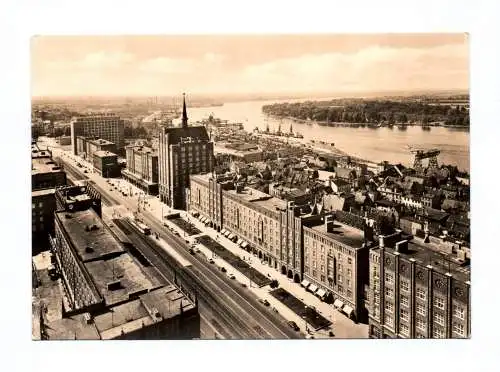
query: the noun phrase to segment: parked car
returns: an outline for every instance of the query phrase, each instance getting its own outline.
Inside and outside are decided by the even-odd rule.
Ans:
[[[244,289],[245,288],[248,286],[244,283],[241,283],[241,285]]]
[[[263,305],[267,306],[270,306],[270,303],[265,299],[259,299],[259,303],[260,301]]]
[[[300,329],[297,324],[293,321],[290,321],[286,323],[291,327],[289,328],[291,328],[296,331],[299,331]]]
[[[210,258],[209,263],[214,264],[214,260],[212,258],[211,260]]]
[[[221,272],[224,272],[224,274],[227,270],[223,267],[220,268]]]
[[[195,253],[193,249],[189,249],[189,253],[192,255],[195,255]]]
[[[228,277],[232,280],[236,279],[235,275],[233,274],[229,274]]]

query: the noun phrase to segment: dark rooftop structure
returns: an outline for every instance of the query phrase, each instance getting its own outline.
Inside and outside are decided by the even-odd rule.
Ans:
[[[165,134],[169,136],[169,145],[181,143],[181,139],[190,138],[194,140],[209,141],[209,138],[205,126],[187,126],[189,127],[171,128],[164,128]]]
[[[424,243],[421,239],[415,238],[409,240],[406,247],[396,249],[395,244],[406,239],[399,235],[400,239],[389,239],[393,241],[383,243],[384,247],[387,251],[398,252],[404,257],[411,258],[415,260],[422,265],[426,266],[428,265],[432,266],[434,270],[444,274],[448,273],[452,275],[456,278],[464,282],[470,281],[470,260],[466,259],[462,260],[450,254],[439,252],[435,246],[431,243]],[[398,235],[397,231],[394,235]],[[380,239],[385,238],[379,236]]]
[[[305,230],[310,229],[315,232],[319,233],[325,237],[343,244],[353,248],[360,249],[365,247],[361,247],[365,241],[365,236],[363,231],[359,229],[349,226],[338,221],[333,219],[333,216],[328,216],[328,218],[331,218],[331,228],[327,228],[324,223],[319,224],[315,226],[308,227],[304,227]],[[327,219],[327,216],[323,217]]]
[[[89,209],[72,213],[62,211],[56,212],[56,217],[61,223],[67,233],[72,244],[82,262],[93,261],[99,259],[105,259],[109,257],[118,255],[124,252],[124,248],[116,241],[102,221],[93,210]]]

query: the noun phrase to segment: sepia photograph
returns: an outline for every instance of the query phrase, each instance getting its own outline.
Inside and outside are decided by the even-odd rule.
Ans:
[[[378,339],[469,339],[471,335],[471,278],[469,33],[385,33],[137,35],[37,35],[30,39],[31,133],[31,215],[32,340],[269,340],[302,339],[313,340]]]

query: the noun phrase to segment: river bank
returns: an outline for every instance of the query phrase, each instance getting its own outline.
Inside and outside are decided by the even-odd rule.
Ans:
[[[387,161],[394,164],[401,163],[406,166],[413,166],[413,154],[408,150],[408,146],[415,148],[438,148],[441,152],[438,159],[439,164],[448,164],[455,165],[461,170],[470,172],[469,151],[469,145],[470,133],[468,129],[443,127],[434,127],[429,131],[416,126],[410,126],[399,128],[393,128],[381,127],[376,129],[370,128],[335,127],[321,126],[314,122],[300,123],[286,118],[277,119],[266,116],[262,111],[262,106],[277,102],[255,101],[246,101],[248,102],[226,103],[223,107],[188,108],[189,117],[192,122],[205,119],[211,114],[219,118],[233,122],[241,122],[247,132],[251,132],[257,127],[264,132],[268,126],[273,133],[281,126],[282,130],[287,130],[291,124],[294,132],[302,133],[305,143],[311,140],[335,143],[335,147],[359,159],[366,159],[373,163]]]
[[[406,123],[396,122],[392,125],[386,124],[371,123],[343,122],[333,122],[325,121],[309,120],[301,119],[289,116],[280,116],[269,114],[264,114],[268,117],[277,120],[289,120],[297,123],[311,125],[315,124],[321,126],[333,127],[368,128],[378,128],[385,127],[389,128],[396,127],[420,127],[424,128],[429,127],[435,127],[450,128],[467,130],[471,129],[467,126],[451,125],[446,125],[443,123],[430,123],[426,124],[420,123]]]

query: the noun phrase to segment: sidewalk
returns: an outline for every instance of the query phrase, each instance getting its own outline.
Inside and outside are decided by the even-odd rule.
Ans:
[[[223,244],[225,248],[246,261],[257,270],[273,279],[277,279],[281,287],[308,305],[316,307],[316,311],[333,323],[331,327],[336,338],[368,338],[368,326],[364,324],[356,324],[339,312],[332,306],[321,301],[292,280],[282,275],[276,270],[263,263],[257,258],[220,234],[213,229],[207,227],[197,219],[190,215],[186,211],[173,210],[163,204],[156,196],[144,195],[143,191],[123,180],[112,179],[111,181],[132,189],[134,195],[125,197],[114,189],[112,194],[120,199],[127,199],[126,208],[119,208],[124,215],[126,210],[136,212],[139,197],[146,202],[141,204],[141,211],[146,211],[160,221],[165,222],[181,234],[186,240],[193,242],[196,236],[184,237],[183,230],[173,223],[163,219],[163,215],[174,212],[179,212],[184,219],[192,223],[202,231],[202,235],[207,235]],[[283,316],[288,320],[292,320],[300,327],[301,331],[305,331],[305,321],[269,293],[269,286],[258,288],[254,285],[250,290],[260,298],[265,299]],[[249,285],[251,281],[226,262],[217,256],[214,260],[216,265],[225,267],[228,274],[234,274],[237,281]],[[110,188],[107,182],[96,174],[88,174],[90,178],[97,182],[101,186]],[[328,338],[329,328],[312,333],[317,338]],[[199,250],[209,259],[213,256],[209,249],[198,244]],[[134,205],[133,211],[129,208]],[[82,164],[87,163],[82,160]]]
[[[364,324],[356,324],[339,312],[332,306],[321,301],[315,296],[307,291],[298,284],[284,276],[274,269],[263,263],[257,258],[217,232],[213,229],[207,227],[197,219],[183,211],[179,211],[184,219],[190,222],[203,232],[199,235],[207,235],[217,241],[217,236],[219,241],[227,249],[246,261],[257,270],[273,279],[277,279],[281,287],[289,292],[305,303],[309,306],[314,306],[318,312],[333,323],[331,327],[336,338],[368,338],[368,326]],[[270,307],[275,307],[286,319],[294,321],[301,329],[301,331],[305,331],[305,321],[269,293],[270,288],[268,286],[261,288],[250,288],[259,298],[268,300],[271,305]],[[248,285],[250,280],[222,259],[217,257],[213,259],[217,265],[225,267],[228,274],[234,274],[237,280]],[[149,201],[150,207],[146,210],[160,220],[162,219],[161,211],[161,202],[156,198],[152,197]],[[329,338],[328,333],[331,330],[327,328],[316,332],[312,332],[316,338]],[[202,245],[198,245],[201,252],[203,252],[209,260],[212,256],[212,251]],[[183,236],[183,230],[174,224],[166,220],[167,224],[175,229]],[[185,238],[192,242],[198,235]],[[167,213],[167,208],[164,206],[164,212]]]
[[[305,303],[309,306],[314,306],[318,312],[333,323],[331,327],[336,338],[368,338],[368,326],[364,324],[356,324],[339,312],[331,305],[324,303],[315,296],[308,292],[297,283],[283,275],[274,269],[263,263],[257,258],[214,230],[206,227],[199,221],[195,218],[191,216],[188,220],[215,240],[218,235],[220,241],[224,247],[248,262],[256,269],[262,273],[278,280],[281,287],[289,292]],[[288,319],[294,320],[302,330],[305,321],[268,293],[271,289],[268,286],[261,289],[266,292],[266,298],[274,307],[276,303],[285,308],[292,314]],[[313,332],[316,338],[324,337],[328,337],[329,329]]]

